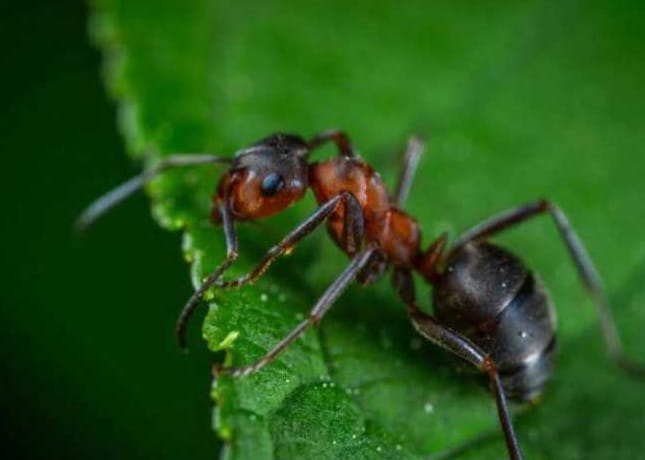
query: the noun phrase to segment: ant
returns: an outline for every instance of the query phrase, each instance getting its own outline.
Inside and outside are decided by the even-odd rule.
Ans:
[[[239,377],[254,373],[270,362],[309,327],[318,323],[346,288],[355,280],[367,285],[382,276],[392,266],[392,282],[397,294],[405,304],[411,324],[424,337],[468,362],[488,376],[510,459],[521,459],[522,455],[509,412],[507,399],[523,402],[535,401],[542,392],[554,365],[556,344],[554,308],[542,283],[512,252],[488,241],[490,237],[539,215],[548,214],[554,222],[584,285],[590,293],[600,318],[601,330],[609,356],[627,372],[641,377],[645,370],[625,356],[598,273],[585,248],[562,211],[555,203],[542,199],[510,209],[485,220],[464,233],[448,249],[446,233],[434,240],[425,251],[421,249],[421,233],[418,223],[401,208],[407,198],[424,144],[417,136],[409,139],[394,195],[390,196],[380,176],[358,156],[346,133],[333,129],[306,140],[300,136],[280,133],[273,134],[238,152],[231,158],[207,155],[172,155],[95,201],[79,218],[76,225],[83,230],[106,211],[167,169],[217,163],[229,164],[229,169],[220,180],[212,199],[211,221],[223,227],[227,250],[225,259],[201,284],[187,302],[178,319],[176,331],[180,346],[184,347],[187,322],[209,287],[236,288],[257,280],[275,260],[290,251],[316,228],[325,223],[330,236],[351,261],[315,303],[308,316],[267,353],[255,362],[241,367],[214,367],[215,374]],[[222,276],[238,257],[238,244],[234,222],[259,219],[281,212],[304,196],[308,188],[312,189],[319,207],[265,254],[251,271],[237,279],[223,280]],[[433,287],[434,316],[424,312],[417,305],[412,274],[416,271]],[[310,162],[309,155],[320,146],[332,142],[337,148],[339,155],[321,162]]]

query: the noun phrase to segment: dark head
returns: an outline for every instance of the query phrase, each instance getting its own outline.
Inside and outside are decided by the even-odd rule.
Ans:
[[[219,223],[218,205],[228,205],[234,220],[250,220],[270,216],[285,209],[303,197],[308,186],[308,168],[306,158],[310,148],[303,139],[295,135],[276,133],[259,141],[251,146],[236,153],[230,169],[221,179],[214,199],[213,220]]]

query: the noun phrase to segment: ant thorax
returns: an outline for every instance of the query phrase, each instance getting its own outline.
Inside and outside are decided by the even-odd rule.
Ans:
[[[360,159],[341,156],[310,165],[309,181],[318,203],[323,203],[342,192],[349,192],[355,197],[362,211],[364,223],[364,241],[368,243],[373,242],[378,246],[388,261],[398,266],[411,266],[419,251],[420,233],[416,221],[393,205],[392,200],[382,179],[371,167]],[[345,206],[341,205],[328,219],[327,226],[329,233],[340,248],[346,250],[344,242]]]

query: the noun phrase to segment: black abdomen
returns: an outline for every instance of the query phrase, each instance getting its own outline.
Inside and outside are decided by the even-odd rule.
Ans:
[[[450,254],[445,268],[434,290],[434,305],[436,317],[445,325],[466,336],[490,355],[498,367],[504,388],[508,397],[519,400],[530,400],[536,398],[541,392],[553,366],[555,354],[555,315],[551,302],[542,284],[515,255],[500,247],[486,242],[469,243]]]

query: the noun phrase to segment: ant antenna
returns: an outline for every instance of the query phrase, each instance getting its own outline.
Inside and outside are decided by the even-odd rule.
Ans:
[[[78,232],[82,233],[100,217],[108,211],[131,195],[164,171],[175,168],[220,163],[231,163],[232,159],[218,156],[198,154],[189,154],[185,155],[175,155],[165,158],[149,169],[123,183],[97,199],[93,202],[84,210],[76,221],[74,227]]]

